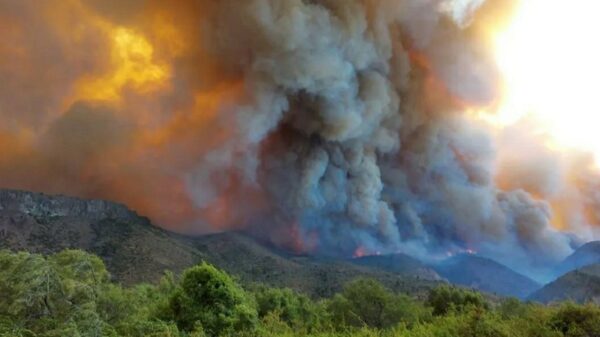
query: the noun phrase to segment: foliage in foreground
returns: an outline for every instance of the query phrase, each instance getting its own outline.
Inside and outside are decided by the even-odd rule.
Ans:
[[[431,291],[426,301],[418,301],[406,295],[393,293],[374,280],[360,279],[349,282],[342,292],[329,299],[313,300],[292,290],[256,286],[245,290],[229,275],[206,263],[188,269],[178,278],[168,272],[158,285],[143,284],[128,288],[112,283],[103,263],[97,256],[74,250],[67,250],[60,253],[45,257],[37,254],[0,252],[0,336],[21,337],[98,337],[102,336],[153,337],[210,337],[214,336],[267,337],[313,336],[318,337],[578,337],[600,336],[600,310],[597,306],[568,303],[552,306],[545,306],[508,299],[499,304],[490,305],[479,293],[444,285]]]

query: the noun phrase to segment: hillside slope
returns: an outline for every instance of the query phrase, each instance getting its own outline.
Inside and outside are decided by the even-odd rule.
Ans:
[[[402,274],[356,265],[344,260],[323,259],[306,256],[292,256],[285,254],[281,254],[263,245],[257,244],[255,240],[241,233],[234,233],[230,232],[204,236],[195,239],[195,247],[204,254],[206,260],[237,276],[245,283],[258,282],[281,287],[285,286],[318,296],[329,296],[340,290],[345,283],[357,277],[368,277],[377,279],[390,288],[399,291],[415,294],[422,294],[439,283],[431,280],[425,280],[415,275]]]
[[[392,254],[388,255],[379,255],[365,256],[349,260],[354,264],[387,271],[403,275],[413,275],[426,280],[440,280],[442,279],[438,273],[434,269],[417,259],[405,254]]]
[[[146,281],[156,281],[162,274],[164,270],[172,270],[178,272],[200,261],[202,254],[186,243],[180,236],[160,229],[151,225],[148,219],[139,216],[122,205],[106,201],[94,200],[84,200],[61,196],[48,196],[41,194],[18,191],[0,190],[0,249],[26,250],[31,252],[49,254],[68,248],[75,248],[89,251],[102,257],[114,278],[121,282],[128,284]]]
[[[600,264],[594,264],[578,269],[569,272],[563,275],[554,281],[546,285],[531,295],[529,299],[545,303],[567,300],[571,300],[579,303],[592,302],[600,305]]]
[[[511,296],[521,298],[525,298],[533,292],[541,287],[539,284],[525,276],[516,272],[505,266],[490,259],[478,256],[467,254],[461,254],[446,260],[434,267],[437,272],[452,283],[469,287],[475,289],[504,296]]]
[[[578,248],[555,268],[556,274],[558,276],[565,274],[571,271],[588,265],[600,263],[600,241],[593,241],[585,244]]]
[[[52,196],[22,191],[0,190],[0,249],[23,250],[39,253],[52,253],[68,248],[82,249],[98,255],[103,259],[115,279],[126,284],[157,281],[167,269],[177,273],[203,260],[207,261],[238,277],[246,284],[259,282],[281,287],[286,286],[317,296],[328,296],[341,289],[342,285],[356,277],[371,277],[396,290],[414,293],[423,293],[437,283],[420,279],[414,276],[358,266],[346,261],[326,260],[307,257],[296,257],[280,253],[243,234],[231,232],[197,237],[189,237],[169,232],[153,226],[148,219],[140,216],[122,205],[106,201],[86,200],[61,196]]]

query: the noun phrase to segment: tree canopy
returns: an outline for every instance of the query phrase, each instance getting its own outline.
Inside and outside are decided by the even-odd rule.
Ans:
[[[561,303],[548,306],[511,299],[490,302],[478,292],[447,285],[432,289],[424,301],[388,289],[372,279],[358,279],[349,282],[342,291],[331,298],[313,299],[290,289],[271,288],[265,285],[242,285],[228,274],[209,264],[203,263],[188,269],[180,277],[167,271],[160,283],[123,287],[112,282],[102,260],[91,254],[75,250],[67,250],[48,256],[23,252],[0,251],[0,337],[236,337],[507,337],[600,337],[600,308],[592,304]]]

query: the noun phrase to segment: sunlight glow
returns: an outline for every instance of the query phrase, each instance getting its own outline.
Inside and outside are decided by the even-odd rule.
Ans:
[[[495,43],[497,59],[505,80],[505,96],[499,112],[493,118],[495,123],[503,126],[512,124],[523,118],[532,119],[540,129],[531,131],[549,135],[549,145],[563,149],[572,149],[593,152],[596,162],[600,164],[600,86],[598,82],[600,78],[600,1],[592,0],[521,0],[521,4],[512,22],[507,29],[498,35]]]
[[[121,90],[127,86],[131,86],[139,92],[145,93],[150,91],[163,84],[169,75],[169,70],[167,66],[162,64],[156,64],[153,56],[154,50],[148,41],[142,36],[131,30],[120,27],[112,29],[111,33],[112,47],[112,58],[111,60],[112,68],[110,72],[99,77],[86,78],[80,85],[79,90],[79,98],[95,100],[117,100],[120,96]]]

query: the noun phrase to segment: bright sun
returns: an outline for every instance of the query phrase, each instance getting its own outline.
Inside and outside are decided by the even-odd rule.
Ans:
[[[555,147],[588,151],[593,153],[598,164],[600,161],[600,0],[521,0],[521,4],[512,22],[507,29],[497,36],[495,43],[498,62],[505,79],[505,98],[499,113],[495,118],[496,122],[502,125],[509,125],[523,118],[531,118],[540,128],[532,131],[549,135],[550,145]]]

